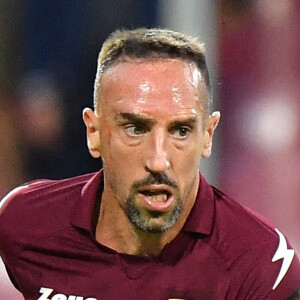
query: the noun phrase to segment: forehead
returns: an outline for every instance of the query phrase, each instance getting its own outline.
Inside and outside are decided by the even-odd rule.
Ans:
[[[198,114],[202,109],[202,104],[206,99],[207,95],[204,81],[199,70],[194,63],[177,59],[141,60],[134,59],[116,63],[106,70],[101,79],[101,102],[100,106],[105,107],[111,107],[120,110],[129,110],[146,114],[150,111],[169,115],[180,113],[186,113],[197,110]]]

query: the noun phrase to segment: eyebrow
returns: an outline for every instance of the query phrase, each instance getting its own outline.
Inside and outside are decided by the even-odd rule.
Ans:
[[[131,113],[118,113],[115,118],[118,121],[120,118],[137,124],[141,124],[150,125],[148,126],[155,124],[155,123],[156,122],[151,119],[143,117],[140,115],[135,114]],[[169,126],[172,127],[180,126],[185,125],[192,125],[196,123],[197,119],[196,115],[195,117],[182,118],[182,119],[175,120],[170,122]]]
[[[154,121],[148,118],[143,117],[139,115],[130,113],[118,113],[115,118],[117,120],[121,119],[120,118],[130,121],[134,123],[142,124],[151,125],[155,123]]]
[[[196,123],[196,119],[198,118],[195,117],[190,117],[188,118],[179,120],[175,120],[171,122],[170,126],[173,127],[184,125],[192,125]]]

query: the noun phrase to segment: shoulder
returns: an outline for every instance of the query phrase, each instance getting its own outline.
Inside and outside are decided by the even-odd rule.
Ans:
[[[66,179],[58,180],[49,180],[45,179],[37,180],[32,181],[18,187],[9,192],[0,202],[0,210],[1,216],[11,209],[18,207],[22,209],[32,209],[32,206],[28,206],[28,204],[36,204],[43,201],[47,202],[51,202],[60,201],[66,200],[66,197],[73,194],[80,193],[82,187],[94,174],[87,174],[76,177]]]
[[[213,187],[213,189],[215,200],[215,222],[214,230],[221,230],[223,234],[221,236],[226,239],[231,239],[236,241],[231,246],[240,247],[255,247],[258,245],[271,242],[277,244],[278,238],[278,234],[276,233],[274,224],[268,219],[256,212],[242,205],[221,191]]]
[[[51,230],[63,223],[59,221],[70,213],[70,209],[75,201],[80,198],[82,188],[92,175],[90,174],[81,176],[60,180],[36,180],[25,184],[16,188],[7,194],[0,202],[0,242],[4,237],[8,237],[10,233],[14,232],[14,236],[18,234],[25,234],[32,230],[37,231],[45,226]]]
[[[299,261],[293,249],[282,232],[276,228],[269,220],[257,213],[241,205],[218,189],[213,188],[215,199],[215,221],[212,237],[212,243],[219,254],[223,257],[231,276],[233,289],[238,281],[240,288],[240,294],[235,296],[241,299],[253,293],[253,299],[261,298],[268,299],[284,299],[291,295],[300,282],[300,266]]]

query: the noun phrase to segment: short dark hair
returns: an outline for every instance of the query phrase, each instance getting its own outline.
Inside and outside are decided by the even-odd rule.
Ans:
[[[204,78],[208,94],[208,98],[204,106],[204,111],[209,114],[211,107],[211,90],[209,74],[205,59],[205,49],[204,44],[198,42],[196,38],[188,36],[182,33],[170,30],[154,28],[155,29],[139,28],[132,30],[116,30],[106,39],[99,54],[97,71],[94,88],[94,106],[97,110],[99,100],[98,99],[100,92],[100,82],[102,75],[114,62],[121,61],[122,58],[127,57],[141,59],[158,59],[177,58],[194,62],[199,69]]]

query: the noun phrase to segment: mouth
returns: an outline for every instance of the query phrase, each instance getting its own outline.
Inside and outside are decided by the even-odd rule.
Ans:
[[[142,194],[150,199],[151,199],[152,202],[166,202],[168,198],[171,195],[166,191],[162,190],[160,191],[142,191],[141,194]]]
[[[172,191],[169,187],[155,186],[151,186],[149,187],[145,187],[139,190],[139,198],[142,205],[143,206],[147,209],[153,211],[165,212],[166,211],[170,208],[174,200]]]

